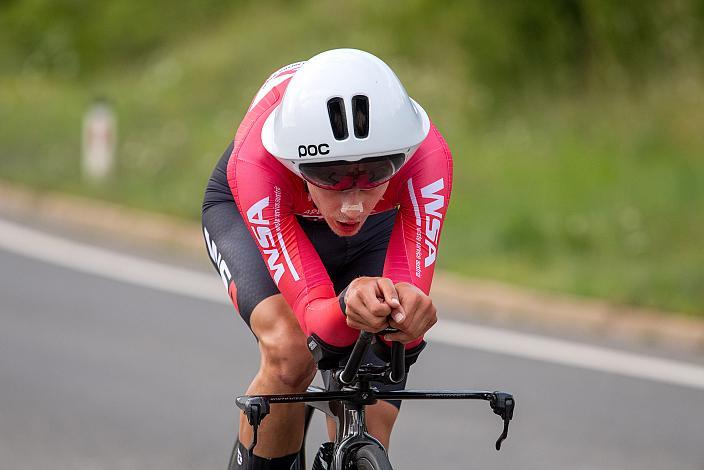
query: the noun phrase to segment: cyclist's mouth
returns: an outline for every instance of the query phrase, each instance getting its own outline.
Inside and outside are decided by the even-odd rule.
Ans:
[[[341,233],[352,235],[356,233],[359,229],[361,225],[361,222],[352,222],[335,220],[336,227]]]

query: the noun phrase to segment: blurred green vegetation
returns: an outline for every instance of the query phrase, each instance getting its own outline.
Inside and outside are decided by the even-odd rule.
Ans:
[[[373,52],[388,62],[445,135],[455,156],[455,185],[439,258],[440,266],[465,274],[632,304],[704,315],[704,69],[704,3],[692,0],[610,2],[605,0],[466,1],[348,2],[283,1],[235,2],[201,0],[90,2],[83,0],[5,0],[0,7],[0,178],[48,189],[58,189],[196,219],[206,180],[261,82],[276,68],[334,47],[355,47]],[[112,179],[95,187],[80,180],[80,119],[95,96],[109,97],[119,117],[118,167]]]

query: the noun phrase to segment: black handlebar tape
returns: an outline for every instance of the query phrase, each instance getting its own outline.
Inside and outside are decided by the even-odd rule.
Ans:
[[[389,378],[394,383],[399,383],[403,381],[406,375],[405,364],[405,346],[399,342],[395,341],[392,343],[391,360],[391,372]]]
[[[344,369],[340,375],[340,381],[344,384],[348,385],[353,381],[361,365],[363,359],[371,343],[374,336],[373,334],[365,331],[361,331],[350,356]]]

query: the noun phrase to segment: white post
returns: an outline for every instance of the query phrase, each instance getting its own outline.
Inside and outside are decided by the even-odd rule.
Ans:
[[[116,121],[114,113],[109,104],[103,100],[96,100],[88,109],[83,120],[82,162],[83,177],[95,182],[105,179],[111,173],[114,166],[115,151],[117,139]]]

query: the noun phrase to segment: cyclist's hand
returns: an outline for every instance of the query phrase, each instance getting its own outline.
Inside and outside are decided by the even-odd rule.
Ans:
[[[361,277],[352,281],[347,289],[345,296],[347,323],[349,327],[374,333],[381,331],[389,326],[389,317],[392,313],[397,315],[401,305],[393,282],[389,278],[375,277]]]
[[[402,318],[398,315],[394,315],[390,322],[390,326],[398,329],[400,332],[385,335],[385,339],[389,341],[398,341],[404,344],[410,343],[424,335],[437,321],[437,312],[431,298],[423,293],[418,287],[408,283],[399,283],[395,285],[401,305]]]

